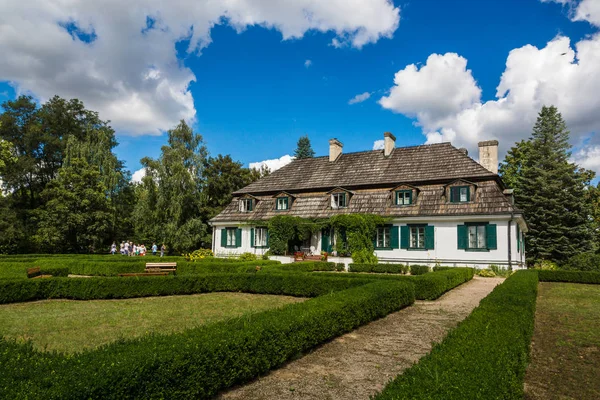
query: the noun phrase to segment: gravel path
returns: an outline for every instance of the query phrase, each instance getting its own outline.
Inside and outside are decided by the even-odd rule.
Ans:
[[[366,399],[382,389],[388,381],[399,374],[430,351],[433,343],[441,341],[448,331],[469,315],[482,299],[490,293],[494,287],[502,282],[502,278],[476,278],[447,293],[435,301],[417,301],[414,305],[357,329],[317,348],[312,352],[297,360],[293,361],[246,385],[235,388],[221,394],[218,399]]]

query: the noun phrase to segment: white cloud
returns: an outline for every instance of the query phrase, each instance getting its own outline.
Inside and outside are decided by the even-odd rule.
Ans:
[[[309,68],[312,64],[312,61],[310,59],[306,59],[308,60],[305,60],[304,64],[305,68]]]
[[[373,144],[373,150],[380,150],[384,149],[384,140],[375,140]]]
[[[72,0],[57,1],[33,0],[24,2],[4,2],[0,19],[0,81],[10,81],[20,93],[32,93],[43,102],[56,94],[68,98],[78,97],[91,109],[99,111],[101,118],[112,120],[112,125],[123,134],[157,134],[172,127],[181,119],[193,120],[196,112],[189,84],[196,79],[194,73],[177,58],[176,42],[189,40],[188,55],[198,52],[211,43],[211,30],[217,24],[229,24],[239,32],[256,25],[279,31],[284,40],[302,37],[308,31],[333,32],[338,43],[360,48],[379,39],[392,37],[400,22],[400,9],[389,0],[331,0],[324,2],[309,0],[281,1],[231,0],[216,1],[200,0],[185,0],[169,3],[158,0],[106,0],[100,1]]]
[[[381,98],[379,102],[383,107],[412,117],[416,117],[421,125],[425,127],[437,126],[441,120],[477,102],[481,95],[481,90],[477,85],[470,71],[466,68],[467,60],[455,53],[447,53],[443,55],[433,54],[429,56],[426,63],[420,68],[413,64],[409,65],[395,74],[394,85],[391,89],[389,95]]]
[[[600,1],[596,0],[580,0],[582,1],[574,0],[539,0],[544,3],[552,3],[550,2],[558,3],[564,6],[569,6],[572,21],[586,21],[595,26],[600,26]]]
[[[530,44],[510,51],[496,93],[496,99],[482,102],[480,92],[469,70],[465,68],[466,60],[456,55],[432,56],[424,67],[418,70],[412,65],[396,74],[395,85],[388,96],[380,100],[382,106],[415,118],[428,142],[451,141],[458,147],[466,147],[472,152],[476,150],[478,140],[499,139],[502,153],[517,141],[529,137],[539,111],[543,105],[555,105],[562,114],[571,132],[572,143],[578,147],[587,138],[592,146],[600,144],[600,76],[598,68],[600,64],[600,32],[571,46],[569,38],[561,36],[556,37],[539,50]],[[595,152],[585,151],[578,156],[583,165],[599,165],[594,160],[599,156]],[[433,59],[435,74],[428,70]]]
[[[581,149],[573,154],[572,159],[573,162],[577,163],[580,167],[596,171],[600,171],[600,145],[593,145],[591,146],[586,146]]]
[[[143,176],[144,178],[146,174],[146,170],[145,168],[141,168],[133,173],[132,175],[131,182],[136,183],[141,183]]]
[[[352,105],[353,104],[360,103],[364,101],[365,101],[371,97],[371,93],[367,92],[363,92],[365,93],[358,94],[348,101],[348,104]]]
[[[249,163],[249,168],[260,169],[264,166],[268,167],[271,172],[272,172],[292,162],[294,158],[289,155],[285,155],[277,159],[271,159],[253,163]]]

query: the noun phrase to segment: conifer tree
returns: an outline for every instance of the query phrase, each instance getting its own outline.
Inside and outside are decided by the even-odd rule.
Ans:
[[[294,157],[297,159],[301,159],[310,158],[314,157],[315,153],[311,146],[310,140],[307,135],[300,137],[297,143],[297,147],[294,153]]]
[[[594,172],[584,170],[569,161],[570,156],[569,131],[557,108],[553,106],[548,107],[544,106],[539,114],[528,145],[521,144],[511,150],[504,164],[504,170],[511,171],[515,167],[510,165],[516,161],[520,164],[512,182],[515,187],[515,199],[517,206],[523,210],[530,230],[526,237],[526,248],[528,260],[532,262],[543,259],[561,262],[578,253],[593,250],[593,228],[591,216],[591,208],[586,195],[588,185]],[[511,155],[519,155],[513,160],[509,159]]]

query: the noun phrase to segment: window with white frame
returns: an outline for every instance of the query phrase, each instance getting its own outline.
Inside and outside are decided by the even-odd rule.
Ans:
[[[331,196],[331,205],[333,209],[343,208],[347,207],[346,194],[347,193],[333,193]]]
[[[410,248],[417,249],[421,249],[425,248],[425,226],[410,226]]]
[[[229,227],[226,231],[227,235],[227,247],[235,247],[236,245],[236,229],[234,228],[229,229]]]
[[[267,228],[255,228],[254,234],[255,236],[254,243],[255,247],[267,247],[267,235],[268,233]]]
[[[486,224],[482,224],[478,225],[467,225],[468,241],[468,249],[487,249],[486,234]]]
[[[376,248],[389,248],[391,247],[390,240],[390,228],[389,226],[385,226],[383,227],[379,227],[377,228],[376,239]]]
[[[396,191],[396,205],[408,205],[412,204],[412,190],[400,190]]]
[[[248,212],[252,211],[253,207],[253,203],[252,199],[248,198],[244,198],[246,199],[241,199],[239,203],[239,208],[240,212]]]
[[[289,198],[287,197],[280,197],[276,199],[276,210],[287,210],[289,207]]]

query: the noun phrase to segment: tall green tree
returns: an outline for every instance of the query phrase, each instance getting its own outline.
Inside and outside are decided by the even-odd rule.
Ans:
[[[586,200],[590,181],[595,176],[593,172],[584,170],[569,161],[570,155],[569,132],[561,115],[554,106],[544,106],[540,112],[528,144],[521,142],[511,149],[502,166],[503,177],[515,187],[515,202],[524,212],[529,228],[526,238],[527,257],[530,262],[544,259],[561,262],[578,253],[594,249],[594,233],[590,203]]]
[[[44,206],[34,211],[38,222],[38,229],[33,238],[41,251],[55,253],[70,253],[101,252],[108,249],[103,249],[107,234],[109,233],[112,214],[112,206],[110,198],[106,196],[106,189],[100,178],[100,173],[95,165],[90,165],[85,159],[72,159],[69,165],[61,167],[57,178],[51,181],[41,195],[44,200]]]
[[[294,157],[297,159],[301,159],[310,158],[314,157],[315,153],[311,146],[310,140],[307,135],[300,137],[297,143],[297,147],[294,153]]]
[[[207,156],[207,151],[202,136],[196,133],[182,120],[178,126],[168,132],[168,145],[162,147],[160,159],[145,158],[140,161],[146,170],[140,194],[140,201],[136,207],[134,221],[136,234],[153,241],[166,243],[169,249],[179,253],[192,250],[200,247],[207,228],[202,219],[202,190],[204,182],[203,174]]]

